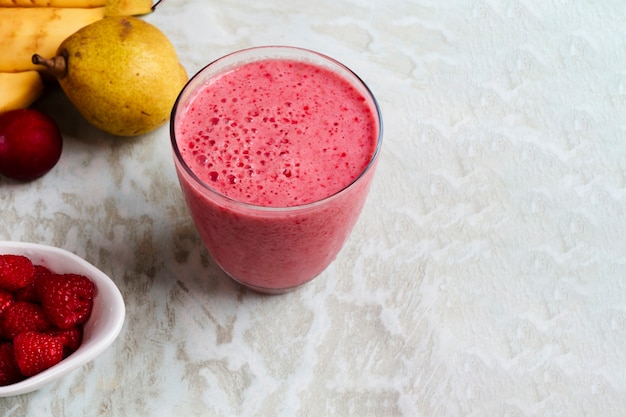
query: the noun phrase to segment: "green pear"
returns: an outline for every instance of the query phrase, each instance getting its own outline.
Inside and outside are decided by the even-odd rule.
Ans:
[[[88,122],[106,132],[120,136],[134,136],[150,132],[168,121],[175,101],[188,79],[187,72],[180,63],[174,46],[162,31],[142,19],[126,16],[110,16],[95,22],[79,30],[62,42],[53,58],[47,59],[35,54],[32,63],[45,66],[56,78],[68,98]]]

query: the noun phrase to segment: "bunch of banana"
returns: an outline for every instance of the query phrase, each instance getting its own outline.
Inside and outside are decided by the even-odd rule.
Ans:
[[[152,12],[153,0],[0,0],[0,112],[29,106],[40,96],[44,89],[40,71],[42,67],[32,64],[32,54],[38,53],[44,56],[54,56],[58,47],[62,41],[81,28],[110,15],[142,15]]]

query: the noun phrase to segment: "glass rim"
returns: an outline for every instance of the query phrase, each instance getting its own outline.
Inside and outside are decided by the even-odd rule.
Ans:
[[[205,65],[192,76],[183,87],[178,95],[171,111],[169,127],[171,145],[177,162],[184,170],[186,175],[190,177],[204,190],[229,203],[256,211],[281,212],[299,211],[314,207],[339,197],[350,189],[364,177],[373,167],[377,161],[381,150],[383,135],[383,123],[381,109],[372,91],[359,75],[338,60],[313,50],[294,46],[268,45],[266,46],[258,46],[241,49],[222,56]],[[266,206],[244,202],[226,195],[213,188],[196,175],[183,158],[176,139],[176,115],[183,97],[189,86],[207,70],[217,64],[240,55],[263,50],[293,50],[308,55],[316,56],[337,67],[341,70],[354,77],[353,81],[361,86],[373,104],[378,130],[375,149],[367,164],[357,177],[337,191],[320,199],[303,204],[288,206]],[[245,62],[254,62],[264,59],[273,59],[268,56],[249,60]],[[330,69],[336,72],[337,68]]]

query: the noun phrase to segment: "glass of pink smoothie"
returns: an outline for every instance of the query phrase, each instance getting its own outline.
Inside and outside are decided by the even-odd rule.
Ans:
[[[267,293],[282,293],[292,290],[316,277],[335,259],[354,226],[365,202],[381,148],[382,122],[379,107],[372,93],[359,77],[341,63],[313,51],[291,47],[269,46],[242,50],[216,60],[194,75],[181,93],[173,109],[170,127],[175,166],[184,197],[199,233],[212,258],[234,280],[256,291]]]

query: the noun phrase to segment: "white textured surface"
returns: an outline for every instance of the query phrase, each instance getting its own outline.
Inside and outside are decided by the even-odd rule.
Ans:
[[[0,180],[0,239],[33,241],[60,246],[88,259],[116,280],[127,302],[127,322],[118,340],[104,355],[62,381],[29,395],[0,400],[5,416],[463,416],[626,416],[626,55],[625,40],[626,4],[621,0],[596,2],[553,0],[388,0],[248,1],[166,0],[148,20],[169,34],[190,74],[225,53],[253,45],[288,44],[312,48],[341,60],[362,76],[380,100],[385,122],[384,152],[368,203],[351,239],[336,262],[317,280],[291,295],[267,297],[241,291],[220,273],[202,248],[182,201],[171,160],[167,127],[135,140],[113,139],[90,128],[58,92],[39,105],[60,120],[66,140],[61,163],[42,180],[23,186]]]

